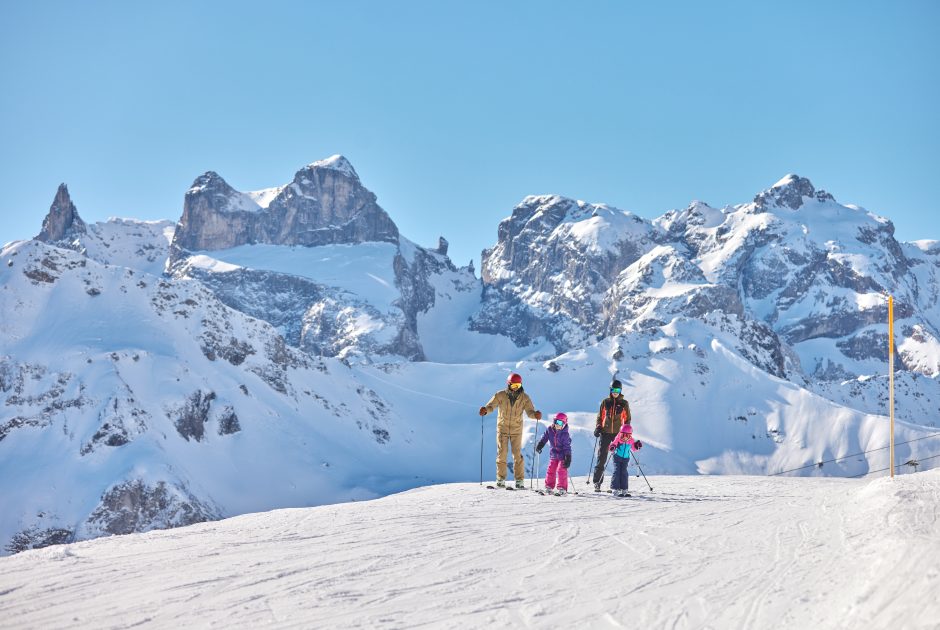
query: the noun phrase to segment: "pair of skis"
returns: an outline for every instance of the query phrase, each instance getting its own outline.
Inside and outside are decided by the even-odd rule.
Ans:
[[[537,493],[544,496],[559,496],[576,495],[580,495],[581,493],[577,491],[573,490],[567,491],[563,495],[554,493],[553,491],[548,491],[541,489],[534,489],[533,491]]]
[[[542,489],[532,489],[532,491],[541,495],[545,496],[549,495],[556,496],[562,496],[560,495],[555,495],[554,492],[547,492]],[[525,488],[518,489],[513,486],[506,485],[503,489],[513,491],[520,490],[525,490]],[[566,492],[566,495],[570,494],[573,495],[579,495],[583,493],[575,490],[570,491]],[[498,486],[488,484],[484,487],[487,489],[498,489]]]
[[[612,497],[618,498],[631,497],[632,495],[628,492],[624,495],[615,495],[613,490],[612,489],[608,489],[607,491],[606,489],[606,493],[611,494]]]

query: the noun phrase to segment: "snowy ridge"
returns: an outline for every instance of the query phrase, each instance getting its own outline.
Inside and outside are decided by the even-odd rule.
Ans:
[[[280,195],[284,188],[284,186],[268,188],[256,191],[249,191],[245,193],[259,208],[268,208],[272,201]]]

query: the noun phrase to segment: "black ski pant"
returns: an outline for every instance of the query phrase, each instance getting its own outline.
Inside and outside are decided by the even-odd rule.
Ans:
[[[603,432],[599,437],[598,444],[598,450],[596,456],[597,463],[593,473],[593,482],[595,485],[601,483],[604,477],[604,471],[609,453],[608,449],[616,434]]]
[[[611,488],[614,490],[628,490],[628,484],[629,476],[628,471],[629,457],[621,457],[617,455],[614,455],[614,471],[611,483]]]

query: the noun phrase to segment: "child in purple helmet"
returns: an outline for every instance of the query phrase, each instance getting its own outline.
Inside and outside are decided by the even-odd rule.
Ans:
[[[632,427],[629,423],[625,423],[621,427],[619,432],[610,445],[609,449],[614,455],[614,463],[615,467],[611,487],[614,495],[620,497],[630,496],[628,489],[628,467],[631,451],[638,451],[642,446],[642,442],[633,439]]]
[[[545,479],[545,486],[547,491],[553,491],[557,495],[562,495],[567,492],[568,482],[568,469],[571,463],[571,438],[569,433],[567,415],[563,413],[557,413],[553,418],[551,426],[547,428],[536,447],[536,452],[541,453],[547,441],[551,443],[550,460]]]

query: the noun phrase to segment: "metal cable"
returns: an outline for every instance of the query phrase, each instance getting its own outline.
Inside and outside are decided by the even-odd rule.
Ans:
[[[787,473],[814,467],[820,467],[824,464],[833,462],[886,449],[891,446],[884,446],[878,448],[860,452],[824,461],[811,464],[796,468],[769,474],[768,476],[775,476]],[[910,440],[904,442],[896,443],[895,446],[903,445],[930,438],[940,436],[940,431],[933,434]],[[889,470],[887,468],[882,470]]]

